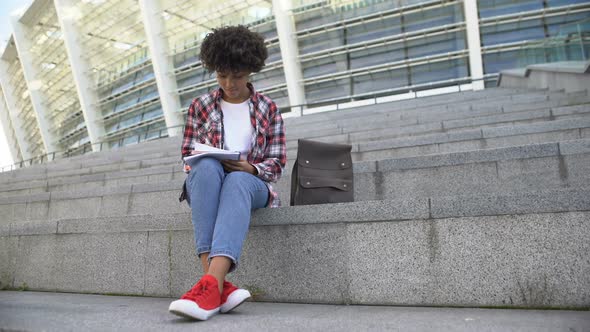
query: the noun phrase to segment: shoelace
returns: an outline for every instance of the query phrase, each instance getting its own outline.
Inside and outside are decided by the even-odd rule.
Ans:
[[[201,280],[190,289],[186,294],[182,296],[182,299],[185,299],[197,302],[201,299],[202,299],[208,296],[210,292],[210,290],[217,287],[217,285],[214,286],[216,287],[211,288],[209,284],[204,282]]]
[[[209,285],[203,284],[200,290],[194,296],[194,300],[197,302],[201,299],[207,296],[208,290],[211,288],[207,287]]]
[[[200,281],[192,287],[182,298],[187,299],[189,299],[195,301],[199,298],[202,298],[204,294],[207,290],[208,288],[207,286],[204,282]]]

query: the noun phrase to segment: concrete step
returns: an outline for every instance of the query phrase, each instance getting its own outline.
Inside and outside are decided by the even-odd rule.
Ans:
[[[582,139],[588,136],[590,117],[580,119],[572,119],[561,121],[550,121],[522,124],[504,124],[504,126],[491,127],[450,132],[436,133],[361,143],[353,145],[354,161],[371,160],[376,160],[388,158],[399,158],[426,154],[445,153],[496,148],[556,141]],[[291,155],[296,156],[296,151],[290,151]]]
[[[337,139],[355,143],[404,136],[409,136],[423,133],[460,130],[472,127],[473,126],[462,127],[452,126],[448,128],[444,126],[451,120],[464,120],[469,118],[474,119],[482,117],[496,115],[501,118],[505,114],[501,109],[486,109],[432,113],[428,112],[421,113],[417,117],[407,118],[399,114],[388,113],[366,120],[355,119],[350,125],[333,123],[329,129],[317,130],[304,128],[296,133],[288,129],[287,146],[291,148],[295,147],[297,140],[301,138],[312,139]],[[550,119],[561,119],[588,116],[590,112],[590,104],[552,108],[547,115],[547,108],[539,108],[544,110],[539,118],[539,111],[520,114],[521,118],[531,114],[530,120],[534,121]],[[523,118],[517,121],[523,122]],[[482,127],[477,125],[473,128]]]
[[[91,160],[79,161],[72,161],[68,164],[58,164],[49,163],[46,165],[33,168],[24,168],[16,171],[8,172],[10,176],[5,176],[0,182],[4,185],[16,184],[23,181],[46,180],[54,180],[58,181],[73,177],[88,176],[93,175],[98,176],[102,173],[118,172],[121,171],[143,169],[173,165],[180,168],[182,164],[180,154],[179,148],[178,151],[170,152],[143,153],[139,152],[132,155],[119,154],[116,158],[106,157],[102,159],[96,158]]]
[[[154,154],[157,157],[177,156],[177,151],[180,145],[180,137],[144,142],[140,145],[124,147],[113,151],[107,151],[69,158],[66,160],[57,160],[46,165],[36,165],[23,170],[16,171],[16,173],[23,172],[29,172],[33,175],[41,176],[46,168],[48,170],[62,170],[82,168],[86,168],[94,166],[106,166],[113,163],[138,160],[144,155]],[[312,124],[330,132],[324,134],[352,131],[355,130],[355,123],[357,119],[339,119],[343,125],[334,123],[326,125],[321,123]],[[512,96],[509,100],[517,102],[526,102],[543,101],[550,97],[545,94],[532,94],[534,95]],[[397,114],[383,109],[387,105],[381,105],[374,111],[369,113],[378,117],[370,123],[383,126],[383,119],[377,118],[384,115],[380,114],[384,112],[386,117],[389,114]],[[303,130],[304,138],[309,132],[309,125],[301,128],[293,127],[289,137],[298,138],[296,134],[298,130]],[[413,110],[398,112],[401,120],[401,116],[409,116]],[[453,105],[453,109],[449,116],[456,112],[461,113],[458,105]],[[427,114],[422,114],[418,121],[423,122]],[[470,103],[463,112],[469,111],[473,107]],[[422,113],[434,112],[432,109],[423,109]],[[6,182],[1,180],[7,175],[5,174],[0,174],[0,182]],[[445,112],[442,110],[433,110],[440,112],[443,119]],[[367,117],[367,112],[361,113],[354,111]],[[349,129],[341,126],[348,123]],[[341,112],[340,116],[344,117],[345,113],[351,112]],[[370,130],[378,129],[369,127]],[[339,131],[337,127],[342,127]],[[530,105],[526,107],[534,107]]]
[[[414,135],[422,131],[430,132],[434,130],[450,131],[473,127],[497,126],[497,121],[515,120],[527,123],[529,119],[545,120],[554,118],[552,109],[547,114],[547,110],[525,111],[517,109],[514,114],[508,115],[502,114],[486,116],[486,114],[504,111],[493,107],[476,111],[469,110],[459,111],[455,110],[438,113],[426,110],[415,119],[401,119],[405,114],[398,114],[399,120],[393,112],[384,115],[393,118],[388,121],[381,119],[365,123],[362,127],[341,127],[338,123],[331,123],[328,132],[322,131],[320,135],[329,135],[340,132],[357,131],[349,135],[343,134],[325,137],[316,137],[320,140],[338,142],[362,142],[366,140],[382,139],[392,135],[397,136],[401,134],[388,134],[389,129],[398,127],[404,134]],[[136,162],[141,161],[140,167],[165,164],[179,155],[176,151],[180,145],[180,137],[160,140],[164,143],[148,142],[139,146],[126,147],[120,150],[109,151],[71,158],[67,162],[57,161],[43,165],[35,166],[14,172],[9,172],[11,177],[3,177],[6,184],[14,183],[16,177],[28,180],[39,180],[50,177],[62,177],[93,174],[101,169],[106,171],[137,167]],[[587,105],[580,105],[557,110],[560,116],[575,115],[586,115]],[[288,145],[292,148],[297,145],[291,141]],[[441,120],[439,126],[431,121]],[[545,95],[534,95],[535,100]],[[383,127],[387,129],[375,130]],[[404,125],[414,125],[402,127]]]
[[[312,139],[327,142],[357,144],[373,141],[381,141],[393,138],[409,138],[425,134],[453,132],[479,129],[494,132],[498,126],[506,127],[502,130],[510,131],[513,126],[525,134],[529,125],[534,133],[538,133],[544,130],[553,131],[553,127],[560,129],[573,129],[572,125],[564,125],[568,121],[552,124],[554,120],[570,120],[569,124],[580,119],[584,122],[575,128],[584,128],[590,116],[590,104],[579,107],[564,109],[559,109],[559,118],[552,114],[553,110],[519,112],[511,114],[502,113],[491,115],[455,114],[446,121],[435,121],[431,118],[427,118],[414,120],[387,120],[383,119],[380,125],[361,125],[354,130],[345,131],[345,128],[333,129],[323,132],[310,133],[302,138]],[[449,121],[454,118],[464,122],[468,119],[483,122],[489,126],[479,125],[458,127]],[[300,137],[291,137],[287,142],[287,150],[297,149],[297,141]],[[518,124],[506,126],[505,122]]]
[[[326,139],[338,139],[338,141],[360,142],[364,140],[372,140],[389,137],[387,133],[391,128],[403,128],[408,135],[412,135],[414,127],[418,132],[423,131],[441,130],[450,131],[464,128],[475,127],[495,126],[499,123],[505,122],[510,120],[524,122],[538,120],[555,119],[554,110],[516,111],[515,114],[505,115],[498,109],[484,109],[480,111],[453,111],[439,114],[435,113],[425,112],[415,119],[398,119],[393,115],[389,115],[393,118],[388,121],[384,119],[352,128],[341,128],[334,124],[326,131],[310,131],[306,129],[300,137],[289,133],[290,140],[289,145],[292,149],[297,139],[302,137],[322,139],[324,135],[331,136]],[[116,167],[112,163],[123,163],[127,161],[136,161],[141,159],[174,158],[180,154],[176,152],[180,145],[180,138],[162,139],[169,147],[163,150],[161,144],[156,147],[160,150],[151,151],[146,148],[135,147],[135,150],[127,151],[107,151],[90,155],[95,157],[87,159],[79,157],[71,158],[67,164],[58,161],[50,163],[46,166],[40,165],[13,172],[12,177],[24,173],[41,178],[45,167],[49,173],[57,171],[101,166],[108,167]],[[554,108],[557,116],[587,115],[588,105],[571,106]],[[3,183],[10,183],[11,179],[5,179]],[[347,131],[351,131],[350,135],[346,136]],[[490,115],[489,111],[497,115]],[[433,124],[439,120],[440,124]],[[457,118],[462,120],[452,121]],[[376,130],[383,127],[386,129]]]
[[[70,168],[55,171],[49,170],[45,173],[36,172],[30,173],[19,173],[9,180],[5,180],[0,190],[0,197],[4,197],[19,194],[34,193],[58,190],[69,190],[81,188],[150,182],[158,182],[172,179],[175,173],[182,173],[182,166],[179,154],[169,157],[160,157],[161,153],[148,155],[144,158],[153,158],[144,160],[115,162],[103,165],[103,161],[97,161],[97,166],[91,166],[95,163],[73,164]]]
[[[488,99],[494,96],[505,96],[501,99],[508,99],[517,101],[522,99],[522,97],[529,98],[529,96],[547,95],[549,93],[543,90],[539,91],[509,90],[511,89],[487,89],[489,90],[474,92],[468,92],[423,98],[412,100],[401,101],[390,103],[392,104],[396,104],[402,107],[408,108],[412,105],[426,105],[424,106],[449,102],[473,99],[481,99],[481,96],[487,96]],[[164,142],[175,138],[170,138],[166,139],[161,139],[144,142],[140,145],[144,148],[152,147],[161,151],[160,146]],[[80,160],[84,160],[88,158],[93,158],[93,155],[97,155],[97,153],[93,153],[82,156],[78,156],[67,158],[73,161]],[[118,151],[133,151],[138,146],[128,146],[116,149]],[[316,121],[313,118],[315,114],[304,117],[312,121]],[[169,147],[176,147],[180,144],[174,144]],[[301,120],[289,119],[286,121],[291,121],[296,120],[296,122]],[[0,178],[3,176],[0,173]],[[58,160],[54,162],[61,162]],[[33,165],[32,167],[37,167]]]
[[[239,307],[231,314],[216,316],[205,322],[193,322],[171,315],[166,309],[173,298],[151,297],[113,296],[64,293],[0,291],[0,314],[1,328],[10,331],[120,331],[193,331],[203,325],[214,331],[370,331],[389,331],[404,330],[409,331],[446,330],[458,332],[480,330],[493,332],[511,330],[537,332],[541,330],[552,331],[584,331],[590,324],[590,315],[585,311],[459,308],[435,308],[413,307],[333,305],[250,302]]]
[[[120,184],[105,186],[96,185],[81,189],[62,191],[44,192],[4,197],[0,197],[0,207],[1,221],[6,222],[16,220],[32,220],[50,218],[64,219],[63,218],[100,216],[136,214],[153,212],[158,213],[165,213],[183,211],[190,211],[186,203],[180,204],[178,200],[184,177],[163,182],[152,183],[146,182],[137,184]],[[123,182],[133,182],[134,178],[123,178]],[[169,177],[173,174],[168,172]]]
[[[261,301],[387,305],[566,307],[589,307],[590,281],[587,277],[590,228],[590,190],[541,190],[509,195],[473,195],[360,202],[257,210],[254,214],[238,270],[230,278],[234,282],[257,290]],[[54,219],[0,224],[0,267],[3,283],[15,288],[25,284],[31,290],[120,294],[176,297],[188,290],[201,273],[195,253],[190,213],[154,213],[109,217]]]
[[[587,258],[590,215],[590,143],[586,124],[588,93],[566,94],[543,91],[519,94],[515,91],[488,91],[392,103],[407,112],[400,122],[413,116],[419,125],[441,122],[441,132],[407,131],[402,136],[376,141],[370,136],[355,142],[355,160],[365,160],[375,150],[374,161],[354,162],[356,202],[256,210],[238,270],[231,279],[258,292],[260,301],[280,301],[385,305],[455,306],[590,307],[590,280],[585,272],[590,269]],[[0,175],[0,181],[15,178],[26,194],[0,196],[0,284],[14,289],[23,285],[35,290],[165,296],[178,296],[190,288],[201,272],[195,254],[189,206],[177,201],[184,175],[174,163],[179,154],[180,138],[171,138],[110,151],[53,163],[8,175]],[[353,126],[355,117],[371,108],[357,108],[329,130],[349,130],[348,135],[365,133],[383,121],[373,121],[364,132]],[[390,150],[417,154],[413,157],[393,158],[378,154]],[[498,121],[484,112],[500,105],[504,118]],[[277,187],[285,197],[289,185],[288,171]],[[292,126],[296,130],[321,118],[311,116]],[[428,155],[434,145],[437,151],[472,150]],[[477,117],[467,118],[467,110],[480,112]],[[512,146],[489,149],[492,144]],[[35,184],[28,187],[20,183],[24,180]],[[94,175],[82,169],[94,167]],[[543,144],[521,145],[536,140]]]
[[[556,188],[582,188],[590,186],[590,140],[577,140],[557,143],[550,143],[504,148],[364,162],[354,163],[355,180],[354,185],[355,201],[398,199],[409,197],[423,198],[474,193],[505,194]],[[163,182],[126,184],[13,196],[0,198],[0,214],[4,221],[47,219],[61,219],[106,216],[120,216],[149,213],[154,214],[173,214],[179,211],[190,211],[187,204],[177,201],[185,177],[183,173],[176,173],[177,177]],[[288,172],[275,186],[284,205],[288,205],[290,192],[290,176]]]
[[[307,127],[313,130],[322,129],[322,125],[326,125],[328,130],[330,125],[337,124],[341,126],[348,124],[353,127],[367,121],[378,122],[381,117],[386,119],[387,115],[403,119],[410,119],[427,113],[435,116],[440,113],[467,112],[502,112],[506,113],[527,110],[544,109],[548,108],[590,103],[590,99],[586,94],[573,96],[554,96],[551,100],[549,95],[520,96],[526,98],[491,101],[482,102],[478,100],[469,100],[465,103],[456,103],[450,102],[435,106],[429,105],[424,105],[417,108],[413,107],[407,108],[396,103],[378,104],[349,109],[317,114],[307,115],[301,118],[311,117],[316,119],[312,121],[292,121],[297,118],[290,118],[285,120],[286,126],[291,129],[290,133],[297,133]]]
[[[327,132],[334,134],[360,132],[369,130],[382,129],[434,122],[441,122],[445,120],[466,119],[464,118],[479,117],[485,115],[497,115],[507,113],[535,110],[549,110],[551,106],[545,103],[529,104],[521,109],[514,109],[506,110],[501,106],[489,106],[474,108],[470,104],[463,108],[455,107],[452,109],[438,109],[426,108],[418,110],[390,110],[386,112],[380,111],[370,111],[366,110],[354,117],[350,116],[343,118],[337,118],[331,119],[321,122],[317,122],[296,126],[286,124],[288,139],[296,139],[302,137],[309,137]]]
[[[140,156],[155,156],[153,157],[180,156],[180,151],[181,137],[170,137],[151,141],[143,142],[140,144],[132,145],[110,150],[106,150],[65,158],[57,159],[46,163],[33,165],[13,171],[0,173],[0,184],[6,178],[13,178],[14,174],[18,174],[22,172],[39,173],[44,173],[48,170],[70,169],[73,168],[98,166],[105,165],[117,162],[134,161],[141,160]]]
[[[545,120],[529,123],[503,123],[497,126],[491,126],[473,129],[459,129],[452,131],[429,132],[434,126],[422,125],[391,130],[391,134],[394,138],[377,141],[369,141],[357,143],[352,143],[348,135],[329,136],[315,139],[323,142],[340,143],[347,143],[352,145],[352,156],[354,161],[387,159],[392,158],[400,158],[428,154],[444,153],[502,147],[586,138],[590,137],[589,116],[556,120]],[[289,160],[294,160],[296,156],[296,145],[287,150]]]
[[[307,114],[302,117],[285,118],[286,124],[291,126],[326,121],[332,119],[341,119],[349,117],[355,117],[372,110],[387,112],[391,110],[402,109],[406,110],[419,108],[436,107],[446,108],[446,104],[458,105],[464,103],[473,103],[479,101],[485,101],[485,103],[496,102],[505,102],[529,100],[539,100],[540,96],[547,96],[548,91],[513,91],[498,89],[488,89],[485,91],[472,91],[460,93],[455,93],[421,98],[387,102],[372,105],[360,106],[356,106],[343,109],[312,114]]]
[[[391,159],[391,154],[395,157],[402,157],[406,154],[416,151],[425,153],[443,151],[443,153],[482,148],[506,147],[521,144],[577,139],[581,136],[587,136],[590,130],[584,126],[590,127],[590,118],[559,120],[542,123],[492,128],[475,131],[456,132],[451,134],[434,134],[381,142],[387,145],[385,153],[379,145],[376,152],[367,149],[357,152],[362,145],[355,145],[353,149],[353,159],[357,160],[367,155],[378,155],[379,159]],[[47,180],[35,180],[24,178],[19,182],[4,184],[0,197],[5,197],[23,194],[67,190],[90,189],[99,187],[131,184],[152,183],[176,179],[185,178],[176,157],[167,157],[127,164],[129,169],[117,170],[115,164],[113,170],[102,173],[100,168],[80,169],[85,174],[72,174],[60,177],[54,177]],[[297,152],[292,150],[289,154],[289,161],[294,162]],[[133,166],[152,165],[157,165],[133,170]],[[287,165],[286,173],[290,172],[291,165]],[[412,155],[420,155],[419,152]],[[165,166],[156,166],[160,164]]]
[[[425,135],[418,135],[375,142],[354,144],[353,160],[374,159],[389,159],[393,157],[404,157],[432,153],[441,153],[490,148],[576,139],[590,137],[590,118],[584,117],[527,124],[459,131],[448,133],[432,133]],[[98,166],[82,165],[80,164],[69,170],[55,171],[48,171],[47,175],[35,174],[29,177],[22,175],[3,185],[0,197],[50,191],[73,190],[106,186],[166,181],[183,177],[178,156],[164,157],[156,154],[154,159],[117,163]],[[321,141],[337,143],[349,143],[349,138],[345,136],[326,136]],[[407,135],[415,130],[425,129],[423,126],[401,128],[393,132],[400,136]],[[290,149],[288,154],[289,160],[293,162],[296,157],[296,150]],[[577,107],[569,110],[578,116]],[[560,114],[566,114],[565,110]]]
[[[352,143],[360,139],[379,139],[379,133],[387,135],[388,130],[392,128],[404,128],[408,126],[427,125],[431,127],[436,123],[440,123],[438,128],[451,131],[455,128],[479,127],[475,121],[473,125],[465,121],[469,119],[478,119],[483,117],[484,124],[490,120],[484,116],[503,118],[515,117],[519,121],[526,120],[529,115],[531,120],[547,117],[553,119],[559,116],[563,117],[574,114],[587,114],[590,110],[590,97],[586,96],[582,103],[564,106],[555,106],[563,102],[549,103],[544,103],[501,106],[485,105],[474,108],[470,105],[466,108],[459,108],[454,106],[450,109],[424,109],[419,112],[402,110],[383,112],[365,112],[356,117],[350,117],[330,119],[325,122],[317,122],[304,126],[294,127],[287,124],[288,133],[287,134],[288,144],[300,138],[307,138],[322,137],[328,135],[341,135],[350,134]]]
[[[355,201],[394,199],[406,197],[430,197],[448,194],[455,195],[466,193],[500,193],[517,192],[537,189],[564,188],[590,185],[590,138],[556,143],[547,143],[450,153],[427,155],[395,159],[387,159],[354,163],[354,193]],[[290,197],[291,180],[289,172],[275,185],[282,200],[286,205]]]
[[[535,102],[525,102],[521,104],[502,104],[496,105],[492,103],[467,105],[445,105],[441,108],[423,108],[419,110],[394,109],[378,108],[374,110],[350,111],[351,110],[340,111],[341,118],[334,116],[324,121],[318,121],[297,126],[286,123],[288,139],[295,139],[301,137],[316,137],[321,130],[330,132],[332,135],[367,130],[377,129],[432,122],[441,122],[445,120],[461,119],[471,117],[527,111],[555,109],[573,105],[590,105],[590,97],[585,96],[581,98]],[[347,113],[354,113],[354,117]]]
[[[349,143],[361,143],[371,141],[376,141],[394,138],[408,137],[431,133],[448,132],[452,132],[465,130],[465,128],[444,128],[443,122],[434,122],[429,119],[419,120],[416,125],[396,126],[392,122],[392,126],[382,129],[375,129],[360,131],[352,131],[347,134],[342,134],[330,136],[319,136],[324,140],[332,140],[345,141]],[[576,119],[590,116],[590,105],[581,105],[581,107],[575,106],[575,108],[563,109],[559,109],[559,115],[555,116],[555,109],[551,110],[549,121],[543,121],[544,117],[539,121],[530,123],[531,127],[537,127],[537,122],[541,123],[545,122],[549,123],[554,120]],[[497,126],[491,127],[487,127],[483,126],[479,129],[488,130],[493,130]],[[288,141],[288,147],[291,148],[297,144]],[[523,123],[522,128],[528,127],[529,123]],[[507,128],[515,126],[521,127],[519,125],[512,125]]]
[[[3,191],[0,191],[0,197],[8,197],[17,195],[30,194],[55,191],[66,191],[92,189],[99,187],[110,187],[114,186],[147,183],[155,183],[169,181],[180,177],[184,178],[184,174],[181,170],[180,164],[177,161],[163,166],[155,166],[143,168],[119,170],[115,170],[107,172],[98,172],[94,173],[91,171],[86,174],[79,174],[40,180],[25,180],[3,185]]]

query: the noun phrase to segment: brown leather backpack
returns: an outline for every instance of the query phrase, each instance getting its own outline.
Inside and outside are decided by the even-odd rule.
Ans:
[[[351,153],[351,145],[326,143],[302,139],[298,139],[298,145],[297,158],[293,167],[291,178],[291,194],[290,205],[302,205],[345,202],[350,202],[354,201],[353,179],[353,173]]]

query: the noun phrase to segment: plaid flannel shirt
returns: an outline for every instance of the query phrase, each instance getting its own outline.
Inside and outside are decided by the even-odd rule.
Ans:
[[[255,129],[252,136],[252,147],[247,157],[247,161],[257,169],[259,178],[265,181],[270,193],[267,207],[280,207],[278,193],[274,191],[270,182],[275,182],[279,180],[286,165],[286,139],[282,117],[275,103],[269,98],[255,91],[254,87],[248,82],[248,87],[251,91],[249,103],[251,125]],[[181,150],[182,157],[190,155],[196,143],[206,144],[220,149],[224,148],[223,114],[219,105],[224,91],[219,88],[198,98],[194,99],[189,107]]]

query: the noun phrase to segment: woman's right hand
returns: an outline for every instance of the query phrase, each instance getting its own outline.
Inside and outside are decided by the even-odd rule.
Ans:
[[[183,167],[184,172],[188,174],[190,171],[191,170],[191,166],[187,164],[184,164],[184,169]],[[199,154],[205,152],[205,151],[192,150],[190,154],[193,155]]]

